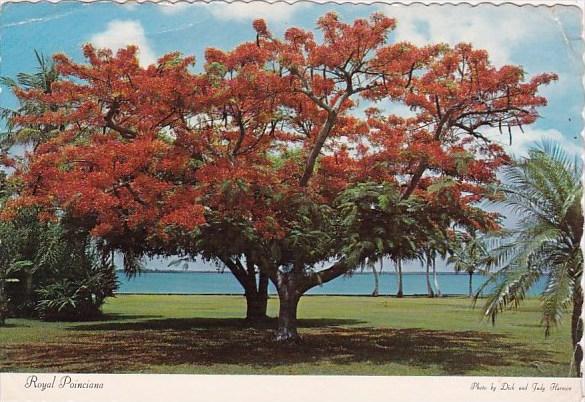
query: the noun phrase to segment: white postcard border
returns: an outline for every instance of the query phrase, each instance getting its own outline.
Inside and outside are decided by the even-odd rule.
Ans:
[[[0,373],[0,402],[70,402],[185,402],[189,401],[220,402],[354,402],[394,401],[407,402],[508,402],[585,402],[585,378],[440,376],[333,376],[209,375],[130,374],[17,373]],[[266,3],[289,3],[310,2],[320,4],[335,4],[442,5],[466,5],[477,6],[483,4],[529,6],[570,6],[579,8],[585,26],[585,0],[480,0],[448,1],[426,0],[411,1],[371,0],[105,0],[118,3],[251,3],[259,1]],[[39,3],[56,3],[62,0],[0,0],[0,12],[3,4],[20,2]],[[101,0],[74,0],[80,2],[89,3]],[[585,351],[585,337],[579,342]],[[582,249],[585,250],[585,237],[582,241]],[[585,124],[581,134],[585,139]],[[581,115],[585,123],[585,109]],[[585,276],[581,284],[585,290]],[[582,80],[585,88],[585,75]]]

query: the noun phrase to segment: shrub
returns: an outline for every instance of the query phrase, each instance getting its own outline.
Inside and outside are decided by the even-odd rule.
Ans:
[[[101,307],[107,297],[114,296],[114,291],[118,288],[114,268],[111,264],[103,264],[92,256],[93,261],[88,265],[87,269],[74,271],[72,277],[60,279],[56,282],[48,284],[36,290],[37,297],[36,310],[40,318],[44,320],[58,320],[79,321],[95,319],[101,315]]]

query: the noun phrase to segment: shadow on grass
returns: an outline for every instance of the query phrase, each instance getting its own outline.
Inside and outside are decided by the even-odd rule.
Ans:
[[[134,315],[128,314],[110,313],[106,313],[108,314],[103,314],[97,318],[86,322],[107,322],[118,321],[139,320],[150,319],[163,317],[159,315]]]
[[[244,319],[234,318],[185,318],[183,319],[152,319],[135,322],[126,322],[98,324],[89,324],[76,326],[68,329],[78,331],[132,331],[155,330],[195,330],[240,329],[250,328],[263,329],[276,329],[277,325],[277,318],[269,318],[256,322],[249,322]],[[351,319],[303,319],[298,322],[300,328],[317,328],[363,324],[363,321]]]
[[[26,328],[30,327],[29,325],[13,323],[14,322],[7,322],[1,325],[0,324],[0,328],[20,328],[18,327]]]
[[[45,344],[19,344],[0,347],[6,358],[0,365],[0,371],[34,368],[44,370],[86,372],[105,372],[145,370],[154,365],[183,365],[206,366],[217,364],[247,365],[262,368],[268,368],[296,364],[327,363],[337,365],[364,363],[375,365],[394,363],[420,367],[439,366],[446,375],[460,375],[476,369],[514,365],[530,365],[537,354],[541,363],[554,362],[549,352],[532,348],[527,345],[511,342],[503,335],[474,331],[453,332],[413,328],[401,329],[362,327],[339,327],[361,323],[354,320],[329,320],[325,319],[299,320],[304,342],[298,345],[280,345],[273,342],[274,320],[269,320],[260,327],[251,328],[245,320],[231,319],[194,318],[184,319],[147,320],[138,322],[114,322],[80,325],[69,329],[72,336]]]

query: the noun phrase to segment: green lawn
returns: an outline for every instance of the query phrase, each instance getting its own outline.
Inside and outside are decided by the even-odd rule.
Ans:
[[[143,373],[276,374],[439,375],[556,376],[568,376],[570,367],[570,333],[568,324],[556,329],[546,340],[540,325],[539,300],[528,300],[519,311],[510,311],[501,316],[495,327],[481,319],[480,309],[472,309],[468,298],[446,298],[438,299],[414,298],[309,296],[302,299],[299,314],[303,343],[297,346],[276,345],[272,341],[273,321],[260,328],[249,328],[241,318],[245,309],[243,296],[183,296],[127,295],[111,299],[104,307],[104,320],[81,323],[50,323],[20,319],[7,320],[8,327],[0,328],[0,371],[138,372]],[[270,299],[269,315],[276,316],[278,301]]]

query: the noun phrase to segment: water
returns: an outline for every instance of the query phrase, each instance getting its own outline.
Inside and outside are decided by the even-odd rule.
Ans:
[[[148,272],[130,280],[120,273],[118,277],[120,282],[118,293],[182,294],[243,294],[243,289],[231,273],[201,272]],[[374,285],[373,273],[358,273],[348,277],[340,277],[321,286],[310,289],[306,294],[351,295],[370,295]],[[438,280],[442,294],[463,295],[468,293],[468,274],[438,273]],[[425,273],[408,273],[403,276],[404,295],[427,294]],[[395,294],[397,290],[397,279],[395,273],[382,273],[380,277],[380,294]],[[542,279],[531,290],[528,294],[533,295],[541,294],[546,282]],[[473,276],[473,286],[474,292],[485,281],[485,277],[478,275]],[[277,292],[271,283],[268,291],[272,294]]]

